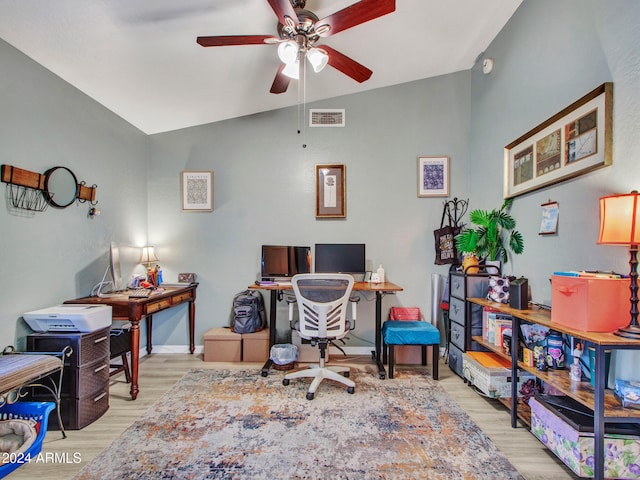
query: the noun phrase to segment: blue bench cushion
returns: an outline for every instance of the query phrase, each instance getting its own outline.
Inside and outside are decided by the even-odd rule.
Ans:
[[[383,324],[382,333],[384,343],[388,345],[435,345],[440,343],[440,333],[438,329],[430,323],[423,321],[400,321],[388,320]]]

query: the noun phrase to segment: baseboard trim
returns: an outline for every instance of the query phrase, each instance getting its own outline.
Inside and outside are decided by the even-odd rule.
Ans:
[[[190,353],[189,345],[160,345],[156,346],[154,345],[152,349],[152,354],[186,354]],[[204,345],[195,345],[194,355],[201,354],[204,352]],[[147,355],[146,347],[145,347],[139,349],[139,359]]]
[[[188,345],[161,345],[153,347],[152,353],[163,354],[185,354],[190,353]],[[370,355],[376,348],[372,346],[344,346],[346,347],[341,347],[347,355]],[[195,347],[194,354],[202,354],[204,351],[204,345],[196,345]],[[340,355],[342,352],[335,347],[330,347],[329,354]],[[142,347],[139,352],[139,357],[141,358],[147,355],[146,347]],[[443,356],[446,350],[445,347],[440,347],[440,355]]]

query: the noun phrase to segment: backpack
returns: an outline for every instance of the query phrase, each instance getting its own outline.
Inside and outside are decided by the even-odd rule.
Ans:
[[[232,331],[239,334],[246,333],[253,333],[261,330],[267,326],[266,313],[263,298],[261,292],[254,290],[245,290],[235,295],[233,299],[231,326]]]

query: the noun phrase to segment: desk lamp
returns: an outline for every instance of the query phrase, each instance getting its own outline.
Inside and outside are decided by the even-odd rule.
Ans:
[[[628,194],[619,194],[607,196],[600,198],[600,230],[598,244],[623,245],[629,245],[630,255],[630,285],[631,321],[629,326],[620,329],[614,333],[619,336],[629,338],[640,339],[640,327],[638,319],[638,249],[640,242],[640,210],[638,206],[640,194],[635,190]]]
[[[154,246],[142,246],[141,257],[139,263],[144,264],[148,267],[150,267],[150,264],[159,261],[154,251]]]

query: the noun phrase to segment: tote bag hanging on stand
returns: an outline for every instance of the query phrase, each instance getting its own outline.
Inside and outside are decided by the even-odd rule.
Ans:
[[[435,260],[435,264],[439,265],[452,264],[458,263],[458,252],[456,251],[454,237],[460,233],[461,227],[452,225],[452,219],[449,204],[447,201],[444,206],[441,222],[441,225],[439,229],[434,230],[436,256]],[[446,216],[448,225],[444,225]]]

